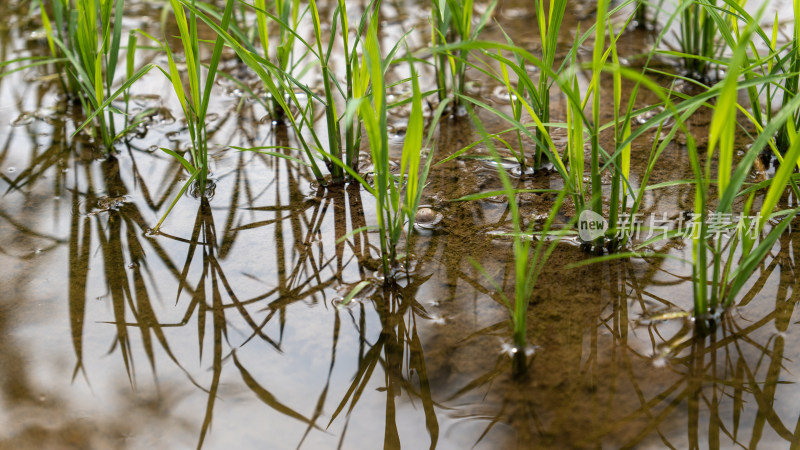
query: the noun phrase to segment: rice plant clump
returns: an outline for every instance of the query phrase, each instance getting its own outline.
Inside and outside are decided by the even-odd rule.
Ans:
[[[128,132],[127,127],[118,134],[114,116],[122,113],[110,104],[133,83],[146,73],[152,66],[148,64],[135,73],[128,72],[128,78],[123,88],[112,91],[118,65],[122,52],[122,21],[125,4],[124,0],[88,0],[84,1],[56,0],[46,1],[40,0],[42,19],[52,60],[57,67],[58,77],[64,91],[71,100],[79,104],[88,120],[78,130],[88,125],[92,137],[102,143],[106,153],[113,150],[115,141]],[[128,49],[130,60],[135,52],[135,46]]]

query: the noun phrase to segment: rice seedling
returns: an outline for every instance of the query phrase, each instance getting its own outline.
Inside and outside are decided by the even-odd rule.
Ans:
[[[378,200],[378,228],[380,235],[382,265],[385,274],[390,275],[398,260],[397,248],[405,226],[412,227],[430,161],[421,167],[423,150],[428,146],[423,144],[424,121],[422,114],[422,94],[415,69],[411,63],[412,107],[402,154],[401,173],[398,177],[390,172],[388,134],[386,119],[388,109],[392,106],[386,102],[385,72],[392,61],[402,39],[391,50],[386,57],[382,58],[377,35],[377,3],[363,15],[357,36],[360,39],[368,22],[369,30],[363,44],[354,43],[348,55],[352,70],[347,95],[331,74],[328,64],[333,42],[329,41],[327,51],[323,47],[319,13],[313,0],[310,5],[311,15],[315,23],[316,49],[311,52],[321,63],[325,99],[318,98],[306,85],[292,79],[293,86],[305,92],[309,97],[323,103],[328,127],[328,147],[327,152],[313,128],[313,116],[311,99],[298,118],[288,115],[299,141],[309,157],[311,168],[318,180],[323,179],[310,147],[301,134],[306,129],[314,141],[314,149],[326,162],[335,182],[344,181],[344,174],[361,183]],[[247,50],[210,18],[193,8],[188,8],[216,32],[218,36],[234,49],[243,61],[255,71],[272,92],[276,92],[275,83],[270,75],[277,68],[269,62]],[[374,186],[366,181],[357,171],[360,124],[362,120],[369,139],[371,155],[375,170]],[[340,124],[354,133],[344,135],[353,139],[353,143],[343,155],[340,143]],[[333,97],[334,88],[348,100],[345,114],[338,115]],[[341,15],[343,27],[347,27],[345,3],[340,1],[333,16]],[[448,102],[444,101],[437,109],[433,124],[437,121]],[[293,88],[287,92],[295,104],[301,104]],[[357,58],[357,47],[363,50],[363,61]],[[433,127],[426,141],[431,140]]]
[[[571,102],[568,107],[567,121],[568,139],[568,152],[572,185],[578,188],[582,186],[583,169],[584,135],[588,133],[591,152],[589,205],[585,204],[582,189],[578,190],[579,195],[573,196],[577,213],[589,210],[597,217],[605,217],[601,175],[608,169],[611,173],[611,191],[608,200],[608,225],[605,235],[598,235],[592,243],[583,243],[600,253],[605,248],[612,251],[617,250],[627,242],[627,224],[622,223],[624,216],[636,214],[646,182],[634,197],[631,209],[627,208],[629,197],[634,193],[629,181],[631,162],[631,122],[637,116],[647,112],[647,108],[643,110],[634,110],[639,90],[643,84],[661,99],[667,106],[669,102],[661,88],[645,76],[649,59],[641,73],[621,67],[616,43],[622,32],[636,16],[630,16],[620,28],[619,33],[615,32],[611,16],[619,7],[610,12],[608,2],[599,2],[596,17],[592,61],[586,65],[591,71],[591,76],[586,94],[579,103]],[[613,121],[609,124],[600,124],[600,78],[604,72],[611,74],[613,83]],[[613,129],[614,147],[610,153],[600,146],[600,134],[607,126]],[[623,110],[622,98],[623,90],[622,81],[623,77],[636,82],[628,94],[628,102]],[[580,97],[580,87],[576,75],[573,71],[572,80],[567,92],[571,89],[571,96]],[[643,175],[646,181],[660,152],[655,150],[655,140],[649,166]],[[588,118],[582,112],[588,104],[591,95],[591,114]],[[577,40],[573,50],[572,67],[576,67],[575,54]],[[651,122],[639,128],[641,132],[653,126]],[[607,49],[605,42],[606,32],[609,36],[609,44]],[[660,124],[656,135],[662,133]],[[607,63],[610,55],[611,63]]]
[[[53,13],[51,18],[45,3],[40,0],[42,19],[50,52],[58,68],[59,79],[65,92],[74,100],[79,102],[92,125],[90,129],[92,136],[103,144],[106,152],[111,152],[115,141],[127,132],[128,128],[116,134],[114,115],[122,112],[110,104],[126,90],[129,86],[152,68],[149,64],[135,72],[128,70],[128,78],[122,88],[111,92],[121,51],[121,37],[124,0],[109,1],[93,0],[73,2],[66,0],[53,0],[47,3]],[[130,48],[128,56],[130,61],[136,48]]]
[[[792,39],[784,45],[779,45],[778,34],[781,27],[776,13],[771,30],[764,30],[759,21],[746,11],[741,4],[733,0],[723,0],[723,5],[710,7],[707,3],[702,4],[706,21],[713,23],[720,54],[726,48],[732,50],[744,42],[740,23],[753,27],[752,39],[745,43],[751,54],[746,54],[742,67],[736,69],[747,83],[746,91],[750,106],[750,112],[737,103],[736,107],[755,125],[757,133],[761,132],[772,119],[780,108],[784,107],[796,94],[799,77],[797,61],[796,32],[792,33]],[[785,152],[790,146],[790,126],[796,129],[800,121],[800,115],[795,114],[795,119],[786,123],[768,145],[780,160],[779,152]],[[721,57],[712,61],[706,57],[704,61],[709,64],[713,63],[719,67],[730,67],[731,63],[730,59]],[[696,80],[689,80],[706,90],[710,88]],[[694,77],[709,82],[709,76],[700,77]],[[682,8],[675,13],[687,13]],[[797,20],[794,20],[794,30],[797,30]],[[677,94],[688,100],[686,94]],[[800,7],[793,3],[796,12]],[[688,80],[678,75],[676,78]],[[661,75],[670,75],[660,71]],[[680,55],[681,53],[665,52]]]
[[[596,16],[595,35],[591,68],[592,76],[589,87],[592,98],[590,135],[591,149],[591,210],[596,214],[602,216],[602,192],[600,168],[599,122],[600,102],[600,75],[607,56],[605,52],[605,31],[608,8],[608,1],[602,0],[598,2]],[[593,244],[597,247],[603,248],[603,237],[598,237]]]
[[[467,62],[469,49],[465,46],[458,49],[448,49],[446,45],[461,42],[468,42],[476,39],[489,21],[497,4],[497,0],[492,0],[487,6],[477,24],[473,27],[473,21],[474,9],[472,0],[461,1],[457,0],[432,0],[431,11],[431,41],[434,52],[434,61],[439,100],[441,102],[450,97],[453,101],[454,107],[458,107],[461,103],[461,96],[465,91]],[[435,51],[438,47],[446,47],[441,51]]]
[[[688,76],[700,80],[707,80],[711,76],[712,70],[716,69],[722,48],[719,44],[718,39],[719,38],[717,24],[710,16],[712,10],[717,7],[717,0],[700,1],[693,0],[682,0],[678,8],[681,18],[679,43],[681,52],[673,52],[674,55],[680,57]]]
[[[786,75],[782,87],[783,93],[781,109],[786,109],[791,101],[797,96],[800,89],[800,3],[793,1],[793,31],[791,40],[788,51],[788,67],[783,71]],[[790,147],[794,132],[800,128],[800,112],[795,111],[792,116],[780,130],[778,138],[778,145],[780,149],[784,150]],[[769,106],[771,99],[769,94],[767,97],[767,103]],[[773,46],[775,39],[775,31],[773,27]]]
[[[352,41],[350,35],[351,30],[345,1],[339,0],[333,11],[330,30],[323,35],[322,20],[316,1],[310,1],[308,7],[313,24],[314,40],[310,43],[296,33],[297,23],[293,16],[291,24],[259,7],[255,8],[261,18],[269,18],[280,25],[281,32],[285,34],[285,51],[279,54],[278,62],[270,61],[243,46],[222,30],[217,30],[236,51],[238,56],[259,75],[271,97],[273,104],[277,102],[281,108],[273,106],[273,110],[281,109],[285,113],[289,111],[289,103],[296,105],[299,110],[298,118],[290,114],[285,115],[299,139],[302,149],[309,159],[318,182],[323,185],[340,184],[351,178],[343,168],[327,155],[344,162],[357,173],[362,135],[360,119],[345,123],[345,114],[336,106],[366,95],[370,85],[370,73],[362,64],[358,56],[361,51],[361,41],[366,25],[377,21],[380,1],[372,0],[364,10]],[[307,55],[310,60],[309,65],[319,65],[323,96],[319,95],[306,84],[292,76],[289,61],[289,45],[294,45],[295,40],[304,50],[303,58]],[[331,61],[335,46],[339,43],[339,36],[345,62],[345,81],[340,83],[333,72]],[[315,128],[315,104],[322,105],[325,120],[327,139]],[[332,176],[327,180],[315,161],[319,156]],[[261,36],[262,43],[267,41],[268,36]],[[389,54],[394,54],[399,46],[395,46]],[[303,133],[310,135],[308,142]],[[305,96],[305,101],[301,101],[301,94]],[[356,117],[360,117],[360,112],[356,111]]]
[[[384,73],[393,60],[393,52],[383,59],[377,34],[378,21],[371,21],[364,43],[364,68],[369,72],[372,96],[355,98],[347,106],[345,123],[350,124],[358,113],[363,121],[369,141],[374,170],[374,183],[369,183],[354,170],[335,155],[329,155],[332,161],[358,181],[377,199],[377,225],[380,243],[382,266],[387,281],[391,281],[400,256],[397,250],[405,227],[411,232],[432,159],[428,156],[423,165],[423,153],[430,143],[435,125],[448,102],[441,103],[435,114],[427,139],[423,140],[424,122],[422,107],[422,94],[413,61],[409,60],[412,90],[411,109],[401,156],[400,174],[391,173],[390,154],[387,124],[387,105]]]
[[[612,197],[610,201],[610,234],[615,233],[620,216],[626,212],[626,198],[629,191],[630,147],[631,119],[644,111],[633,110],[639,85],[633,89],[622,117],[622,74],[641,83],[642,75],[620,68],[616,45],[619,34],[615,34],[608,17],[626,5],[621,5],[612,11],[608,10],[608,1],[598,3],[597,23],[581,36],[577,35],[569,59],[562,64],[572,63],[568,69],[559,68],[560,75],[553,70],[553,53],[545,54],[545,60],[537,58],[526,51],[510,44],[505,45],[477,41],[470,47],[479,48],[500,65],[502,75],[495,78],[504,83],[512,100],[512,116],[477,99],[464,97],[468,102],[487,110],[500,117],[510,124],[518,137],[518,145],[521,150],[523,135],[536,143],[537,150],[545,154],[564,181],[568,194],[574,203],[577,215],[588,208],[600,217],[604,214],[601,180],[602,171],[612,171]],[[549,88],[554,82],[567,98],[567,122],[563,125],[567,130],[567,147],[563,160],[550,135],[549,125],[543,117],[549,117],[549,101],[541,101],[545,97],[549,97]],[[605,71],[612,72],[614,79],[614,121],[606,126],[600,122],[600,76]],[[595,36],[591,62],[584,66],[577,63],[577,48],[591,35]],[[601,148],[599,137],[601,131],[607,126],[614,127],[616,147],[610,154]],[[584,184],[584,146],[587,136],[591,147],[590,186]],[[585,92],[578,83],[578,72],[584,67],[592,71],[589,85]],[[531,79],[525,64],[537,67],[541,73],[538,87]],[[592,244],[597,251],[604,247],[605,236],[598,236]],[[524,166],[524,154],[505,143],[507,147]],[[513,71],[517,78],[517,89],[509,80],[509,71]],[[503,50],[513,52],[516,62],[510,60],[502,55]],[[607,28],[611,37],[609,45],[606,49],[605,38]],[[585,112],[591,99],[590,114]],[[444,161],[459,155],[459,151]],[[611,56],[613,64],[606,63]],[[523,123],[523,110],[527,115]],[[631,21],[629,17],[623,28]],[[526,97],[521,92],[530,93]],[[543,86],[542,80],[548,80]]]
[[[753,22],[742,35],[743,39],[732,58],[718,98],[709,132],[709,142],[704,168],[695,152],[689,152],[696,188],[694,218],[692,232],[693,253],[694,311],[699,332],[706,333],[713,329],[716,314],[733,303],[738,293],[800,209],[793,209],[759,241],[769,219],[783,216],[786,212],[775,212],[776,207],[787,186],[791,187],[796,196],[799,192],[793,172],[800,157],[800,138],[794,140],[774,178],[767,183],[769,187],[757,217],[750,216],[755,193],[754,186],[743,190],[746,174],[750,171],[754,160],[767,144],[779,127],[792,117],[800,103],[796,98],[769,123],[734,170],[733,162],[736,103],[742,66],[746,58],[747,42],[753,33]],[[718,161],[716,188],[719,201],[714,211],[714,218],[731,217],[733,200],[737,197],[747,195],[741,218],[727,244],[713,228],[713,221],[708,212],[709,190],[712,183],[711,161],[716,152]]]
[[[497,133],[487,134],[479,141],[458,151],[439,161],[437,165],[450,161],[460,156],[477,144],[495,145],[492,141],[496,141],[503,145],[514,157],[520,165],[520,172],[524,174],[527,161],[524,152],[524,138],[541,145],[546,156],[553,162],[554,168],[565,181],[570,193],[575,191],[573,181],[544,123],[521,91],[531,92],[537,88],[525,69],[526,65],[535,66],[558,83],[563,91],[565,84],[553,70],[545,65],[540,59],[525,50],[514,45],[480,41],[470,43],[450,45],[452,49],[463,47],[473,50],[479,50],[500,65],[501,74],[496,74],[484,69],[483,73],[503,84],[508,89],[511,102],[511,115],[486,103],[481,99],[460,95],[463,104],[475,106],[494,114],[512,127]],[[515,132],[517,139],[517,149],[501,136],[509,132]],[[519,62],[508,59],[503,53],[504,51],[513,53]],[[517,76],[517,87],[509,80],[512,72]],[[575,103],[580,103],[570,90],[568,97]],[[532,121],[534,123],[524,123],[523,119]]]
[[[162,44],[168,59],[168,70],[159,68],[170,81],[172,87],[179,101],[187,123],[191,142],[189,151],[190,159],[186,158],[173,149],[161,148],[164,152],[177,159],[190,175],[166,211],[152,231],[157,231],[182,195],[193,183],[197,183],[197,191],[204,197],[209,177],[208,162],[207,115],[213,87],[222,53],[224,41],[222,36],[218,36],[214,44],[211,59],[204,71],[203,63],[200,58],[200,40],[198,34],[198,12],[192,0],[189,7],[181,0],[169,0],[175,18],[182,43],[187,70],[188,86],[185,86],[175,61],[174,54],[167,44]],[[222,18],[221,29],[227,29],[230,24],[234,2],[227,2]],[[139,32],[159,44],[157,39],[143,32]],[[185,9],[189,10],[188,17]]]
[[[623,144],[631,134],[631,124],[635,100],[639,89],[638,83],[632,90],[624,117],[620,119],[620,113],[622,106],[622,74],[618,69],[612,72],[613,78],[613,125],[616,149],[609,159],[612,168],[612,177],[609,212],[609,234],[611,238],[611,245],[614,249],[620,244],[616,236],[620,232],[618,228],[621,216],[627,213],[627,208],[631,159],[631,143]],[[615,35],[611,21],[609,21],[609,32],[612,42],[610,49],[612,58],[612,62],[615,67],[620,67],[619,55],[615,43]]]
[[[535,4],[542,49],[542,62],[548,67],[552,68],[555,62],[555,58],[562,21],[566,10],[566,0],[554,0],[548,2],[548,9],[546,13],[543,0],[537,0]],[[545,72],[540,72],[537,90],[530,92],[531,104],[543,123],[550,123],[550,91],[554,81]],[[534,167],[538,168],[542,165],[543,144],[543,134],[549,131],[547,127],[542,130],[537,128],[536,132],[539,139],[536,144],[534,159]]]
[[[748,41],[748,47],[752,56],[746,55],[742,75],[745,80],[762,79],[761,85],[748,86],[747,92],[751,112],[739,108],[756,127],[758,132],[762,131],[780,109],[784,109],[797,94],[800,83],[800,38],[800,20],[797,16],[800,11],[800,4],[793,2],[794,18],[792,24],[793,28],[790,41],[779,47],[778,34],[781,26],[776,12],[769,35],[758,21],[738,4],[730,0],[725,0],[728,14],[731,18],[729,28],[718,13],[714,12],[713,18],[720,24],[720,32],[730,48],[735,48],[739,43],[743,42],[739,24],[753,24],[756,38]],[[795,112],[789,120],[782,126],[774,140],[768,144],[777,158],[791,147],[792,135],[800,126],[800,113]],[[758,40],[767,50],[763,55],[759,49]]]
[[[333,96],[335,78],[331,72],[329,63],[335,35],[335,28],[331,30],[327,53],[323,51],[322,33],[319,13],[316,2],[312,0],[310,4],[314,26],[314,33],[317,46],[317,57],[319,61],[322,73],[322,79],[325,96],[324,104],[328,136],[328,149],[333,156],[340,160],[342,156],[342,149],[339,118]],[[342,35],[347,71],[347,93],[343,93],[346,100],[350,99],[349,95],[354,95],[354,87],[362,91],[366,89],[366,83],[358,83],[359,79],[354,75],[361,72],[355,53],[355,48],[352,49],[353,59],[350,58],[351,51],[348,47],[349,28],[345,1],[340,0],[334,13],[334,25],[336,14],[341,18]],[[345,158],[347,167],[355,167],[357,171],[358,148],[351,147],[356,141],[348,141],[345,145]],[[337,165],[328,163],[328,167],[334,182],[344,182],[344,170]],[[360,138],[360,125],[357,130],[347,126],[347,135],[348,139]],[[377,7],[373,13],[373,22],[377,21]],[[310,129],[314,126],[309,124]]]
[[[257,32],[264,59],[271,61],[279,69],[275,74],[280,75],[285,74],[291,76],[302,61],[305,54],[296,59],[294,50],[298,27],[301,19],[308,9],[301,9],[299,0],[275,0],[274,5],[274,15],[267,12],[267,4],[265,0],[255,0],[252,6],[255,11],[257,23]],[[280,102],[273,97],[269,103],[270,107],[269,112],[274,120],[280,120],[290,111],[285,111]],[[270,43],[270,26],[272,22],[277,28],[277,45]],[[288,96],[284,91],[288,83],[280,83],[275,86],[279,89],[277,93],[285,100]],[[272,46],[275,51],[269,51]]]
[[[513,340],[513,371],[515,376],[523,376],[527,370],[528,345],[527,340],[527,321],[528,307],[536,284],[550,256],[562,237],[569,232],[569,226],[554,232],[556,239],[545,240],[544,236],[550,233],[551,227],[567,193],[566,188],[560,191],[543,226],[540,237],[533,246],[534,220],[524,227],[517,200],[518,190],[513,187],[510,177],[502,167],[500,157],[481,122],[469,106],[468,112],[479,133],[483,136],[497,165],[497,172],[503,186],[503,193],[506,197],[512,223],[514,278],[514,297],[510,300],[502,288],[491,278],[477,261],[470,259],[471,264],[489,281],[509,311]]]
[[[288,94],[292,102],[297,105],[302,105],[295,90],[287,87],[286,74],[271,62],[258,55],[249,43],[243,41],[229,33],[231,2],[226,3],[226,7],[219,24],[214,14],[210,14],[199,8],[195,2],[190,0],[173,0],[176,5],[189,11],[194,24],[199,20],[216,33],[216,39],[212,59],[208,67],[216,70],[207,70],[206,88],[203,92],[205,103],[201,103],[205,112],[208,106],[207,99],[218,65],[223,44],[229,46],[241,61],[254,71],[264,85],[273,102],[277,102],[283,112],[291,110],[283,94]],[[309,129],[317,145],[314,150],[321,148],[321,144],[313,128],[313,116],[312,105],[310,101],[300,111],[300,120],[290,113],[285,116],[294,130],[302,150],[306,155],[311,169],[317,181],[324,185],[325,178],[316,161],[316,153],[306,139],[302,131]],[[178,77],[172,83],[180,99],[184,98],[181,106],[191,106],[185,97],[183,87],[177,84]],[[301,86],[309,98],[316,96],[308,87],[293,79],[292,83]],[[173,81],[174,58],[171,58],[170,72],[163,71]],[[296,33],[295,38],[308,48],[312,47]],[[293,158],[281,153],[271,152],[273,156]],[[246,90],[257,100],[261,100],[247,87]],[[273,20],[279,20],[273,15],[261,10]],[[199,81],[188,86],[192,89],[194,84],[199,85]],[[262,102],[268,111],[270,106]]]
[[[505,86],[507,90],[514,120],[520,122],[527,105],[544,125],[535,129],[536,140],[532,167],[536,170],[542,167],[542,155],[546,153],[545,135],[550,133],[550,92],[555,79],[548,75],[553,72],[560,28],[566,9],[566,0],[549,2],[547,11],[543,1],[536,1],[535,5],[542,46],[541,63],[552,71],[540,71],[537,84],[532,81],[526,67],[526,60],[515,53],[512,71],[517,75],[516,87],[512,87],[512,82],[509,75],[509,64],[501,53],[487,55],[492,59],[497,60],[500,65],[500,77],[490,75]],[[508,145],[506,146],[520,165],[520,173],[526,173],[528,165],[524,150],[522,130],[515,130],[517,150]],[[513,42],[509,36],[505,35],[507,43],[513,46]]]
[[[643,0],[637,0],[636,4],[635,21],[638,27],[643,29],[647,29],[647,2]]]
[[[350,45],[350,29],[345,0],[339,0],[333,13],[332,26],[327,38],[328,42],[327,48],[323,49],[323,37],[319,13],[315,1],[310,2],[311,13],[313,18],[316,49],[310,49],[313,58],[319,62],[323,84],[324,98],[318,97],[304,85],[292,79],[294,86],[304,91],[310,100],[308,106],[310,114],[304,114],[301,122],[311,134],[316,149],[324,161],[331,175],[331,184],[357,180],[352,174],[359,172],[359,157],[362,138],[362,123],[366,124],[366,109],[349,107],[369,94],[370,90],[374,93],[375,87],[373,78],[376,74],[359,59],[359,53],[369,53],[365,46],[369,39],[361,41],[368,27],[379,22],[380,0],[372,0],[365,9],[355,30],[354,39]],[[313,115],[313,99],[322,104],[327,128],[328,143],[326,152],[311,122]],[[336,41],[335,36],[341,36],[345,71],[345,79],[343,83],[336,79],[331,69],[331,59]],[[393,61],[395,55],[410,32],[406,32],[388,52],[385,61]],[[383,102],[379,105],[388,109],[408,102],[408,100],[401,100],[393,104]],[[337,100],[345,104],[347,108],[342,114],[337,109]],[[381,89],[395,86],[381,83]],[[388,63],[379,75],[384,76]],[[340,166],[339,161],[344,161],[345,166]],[[408,81],[400,80],[396,84]]]
[[[323,35],[322,22],[316,0],[309,2],[309,9],[313,24],[314,40],[311,44],[289,30],[304,47],[313,64],[319,66],[323,96],[319,96],[306,85],[287,73],[283,66],[272,66],[271,70],[280,81],[271,89],[273,99],[282,92],[301,109],[299,118],[292,121],[297,136],[306,131],[311,135],[311,143],[300,142],[309,157],[320,155],[331,176],[330,180],[322,179],[321,172],[317,179],[323,184],[339,184],[353,179],[341,166],[328,157],[328,152],[335,160],[342,161],[356,173],[359,169],[359,156],[362,138],[361,120],[345,121],[345,115],[336,104],[349,104],[352,100],[365,96],[370,86],[370,73],[364,66],[358,56],[363,50],[361,41],[367,24],[378,21],[380,1],[374,0],[367,5],[356,28],[351,28],[348,17],[346,1],[339,0],[334,8],[330,31]],[[331,59],[338,44],[342,48],[345,72],[343,82],[337,79],[332,69]],[[314,125],[315,102],[322,105],[327,133],[327,147],[323,145],[323,140]],[[306,95],[307,101],[302,104],[297,94],[298,90]],[[400,48],[396,45],[389,54],[393,55]],[[273,17],[274,21],[284,23],[283,19]],[[360,118],[361,111],[356,111],[355,117]],[[351,30],[355,32],[352,41],[350,36]],[[260,64],[265,62],[255,58]]]
[[[683,114],[674,113],[679,123],[712,97],[717,97],[709,133],[708,148],[702,163],[692,136],[687,134],[688,155],[694,176],[695,196],[694,215],[688,229],[692,242],[692,277],[694,289],[694,313],[698,334],[705,335],[713,330],[719,315],[736,300],[737,295],[789,225],[790,221],[800,210],[796,208],[786,211],[774,211],[788,185],[796,196],[800,191],[796,185],[797,175],[792,173],[800,158],[800,140],[793,139],[780,167],[773,179],[746,187],[746,179],[758,155],[773,141],[775,134],[793,118],[800,104],[800,98],[795,97],[768,122],[736,166],[734,162],[737,101],[739,90],[748,89],[762,80],[742,75],[749,69],[746,63],[750,40],[759,28],[757,20],[751,20],[741,35],[728,65],[728,73],[722,81],[707,92],[685,101],[680,106]],[[734,216],[733,203],[739,197],[744,198],[744,206],[738,221],[728,224],[718,222]],[[756,191],[769,187],[757,216],[751,216]],[[731,235],[726,239],[721,235],[720,227],[726,226]],[[712,207],[712,187],[716,183],[716,206]],[[712,177],[713,161],[717,163],[716,181]],[[765,227],[770,220],[779,222],[770,229]]]

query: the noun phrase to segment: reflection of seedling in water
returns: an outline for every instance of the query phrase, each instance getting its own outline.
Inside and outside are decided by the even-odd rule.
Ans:
[[[368,346],[365,352],[359,355],[358,368],[349,387],[331,416],[328,427],[344,413],[347,421],[365,392],[365,388],[372,383],[376,368],[383,369],[382,380],[386,394],[385,437],[385,448],[401,448],[400,436],[398,430],[397,415],[400,410],[395,403],[401,394],[406,394],[421,401],[427,431],[430,436],[431,448],[435,447],[439,437],[439,426],[435,408],[439,405],[433,399],[422,343],[417,328],[418,318],[426,318],[426,311],[415,299],[418,290],[430,277],[416,278],[412,276],[407,279],[408,284],[404,287],[397,285],[385,286],[379,292],[372,296],[380,322],[381,330],[380,335],[374,343],[367,340],[365,322],[360,323],[359,330],[361,340],[360,345]]]
[[[634,16],[636,24],[639,29],[648,29],[647,17],[648,3],[646,0],[636,0],[636,11]],[[653,18],[654,23],[656,18]]]
[[[74,376],[80,370],[88,377],[84,363],[84,342],[85,316],[89,305],[87,291],[87,279],[90,270],[96,264],[102,267],[102,275],[108,290],[107,299],[114,318],[109,321],[116,329],[114,348],[119,350],[130,382],[135,384],[134,343],[135,335],[129,331],[131,318],[139,330],[150,365],[155,371],[154,343],[161,345],[167,355],[180,367],[166,338],[164,328],[157,320],[152,292],[145,283],[147,272],[146,254],[166,255],[158,242],[141,237],[148,224],[135,203],[125,202],[118,204],[105,202],[106,211],[96,211],[80,214],[77,202],[70,220],[69,294],[70,324],[77,361]],[[109,193],[111,199],[125,198],[128,189],[121,177],[119,163],[112,155],[101,164],[105,185],[92,187],[86,195],[86,203],[95,204],[99,203],[92,189],[101,189]],[[164,261],[168,267],[174,267],[171,261]],[[85,170],[79,166],[75,166],[74,171]],[[98,244],[103,252],[94,250]],[[177,280],[179,273],[171,271]]]
[[[261,328],[236,295],[224,272],[218,256],[219,251],[213,214],[207,198],[201,198],[196,221],[193,229],[185,264],[181,273],[181,282],[179,286],[178,299],[182,290],[189,287],[188,275],[195,253],[199,248],[202,258],[202,277],[191,292],[191,301],[187,307],[183,322],[187,323],[192,315],[197,314],[199,351],[202,358],[204,348],[206,320],[210,317],[213,336],[212,361],[213,372],[210,385],[205,415],[200,433],[198,448],[201,448],[211,425],[215,403],[220,385],[223,368],[223,345],[227,341],[228,327],[227,311],[235,311],[252,330],[253,334],[272,346],[278,348],[278,344],[263,332]],[[262,388],[256,384],[234,354],[234,363],[239,370],[247,385],[257,394],[267,392]],[[272,399],[271,406],[277,410],[310,424],[309,420],[298,414],[279,402],[269,392],[264,398]],[[229,298],[229,303],[223,302],[225,292]]]

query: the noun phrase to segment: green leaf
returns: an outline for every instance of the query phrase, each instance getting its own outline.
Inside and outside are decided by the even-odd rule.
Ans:
[[[166,148],[159,148],[164,152],[178,160],[189,173],[193,173],[198,169],[182,156],[174,151]]]

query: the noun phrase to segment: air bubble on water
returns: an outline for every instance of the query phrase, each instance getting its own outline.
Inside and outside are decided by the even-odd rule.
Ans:
[[[527,18],[532,16],[532,14],[528,8],[516,7],[501,8],[500,15],[505,18],[514,19]]]
[[[430,318],[431,323],[438,325],[445,325],[446,321],[444,317],[440,316],[432,315]]]
[[[663,106],[659,106],[649,110],[639,115],[634,118],[634,122],[638,124],[644,124],[653,118],[660,114],[665,110]],[[668,118],[662,122],[664,128],[668,128],[672,126],[674,122],[673,118]]]
[[[667,363],[667,359],[662,355],[659,355],[653,359],[652,363],[654,367],[658,368],[662,368],[666,367]]]
[[[403,141],[405,137],[406,133],[406,125],[393,125],[391,124],[387,126],[388,137],[392,140],[397,141]]]
[[[502,353],[513,357],[513,356],[521,351],[521,349],[508,342],[503,342],[501,348]],[[529,345],[524,348],[525,356],[530,356],[534,354],[539,347],[535,345]]]
[[[443,220],[443,215],[432,208],[427,206],[424,206],[419,208],[416,214],[414,225],[415,229],[432,229]]]
[[[472,80],[474,81],[467,81],[465,87],[465,91],[469,94],[477,94],[481,92],[482,90],[482,84],[478,81]]]
[[[506,87],[501,85],[494,88],[492,92],[491,97],[494,101],[500,104],[509,104],[517,99],[516,95],[508,90]]]
[[[37,40],[46,39],[47,35],[46,31],[42,28],[30,32],[27,39],[30,40]]]
[[[509,170],[511,175],[516,177],[529,176],[535,174],[536,169],[530,166],[526,166],[524,172],[521,166],[516,165]]]

